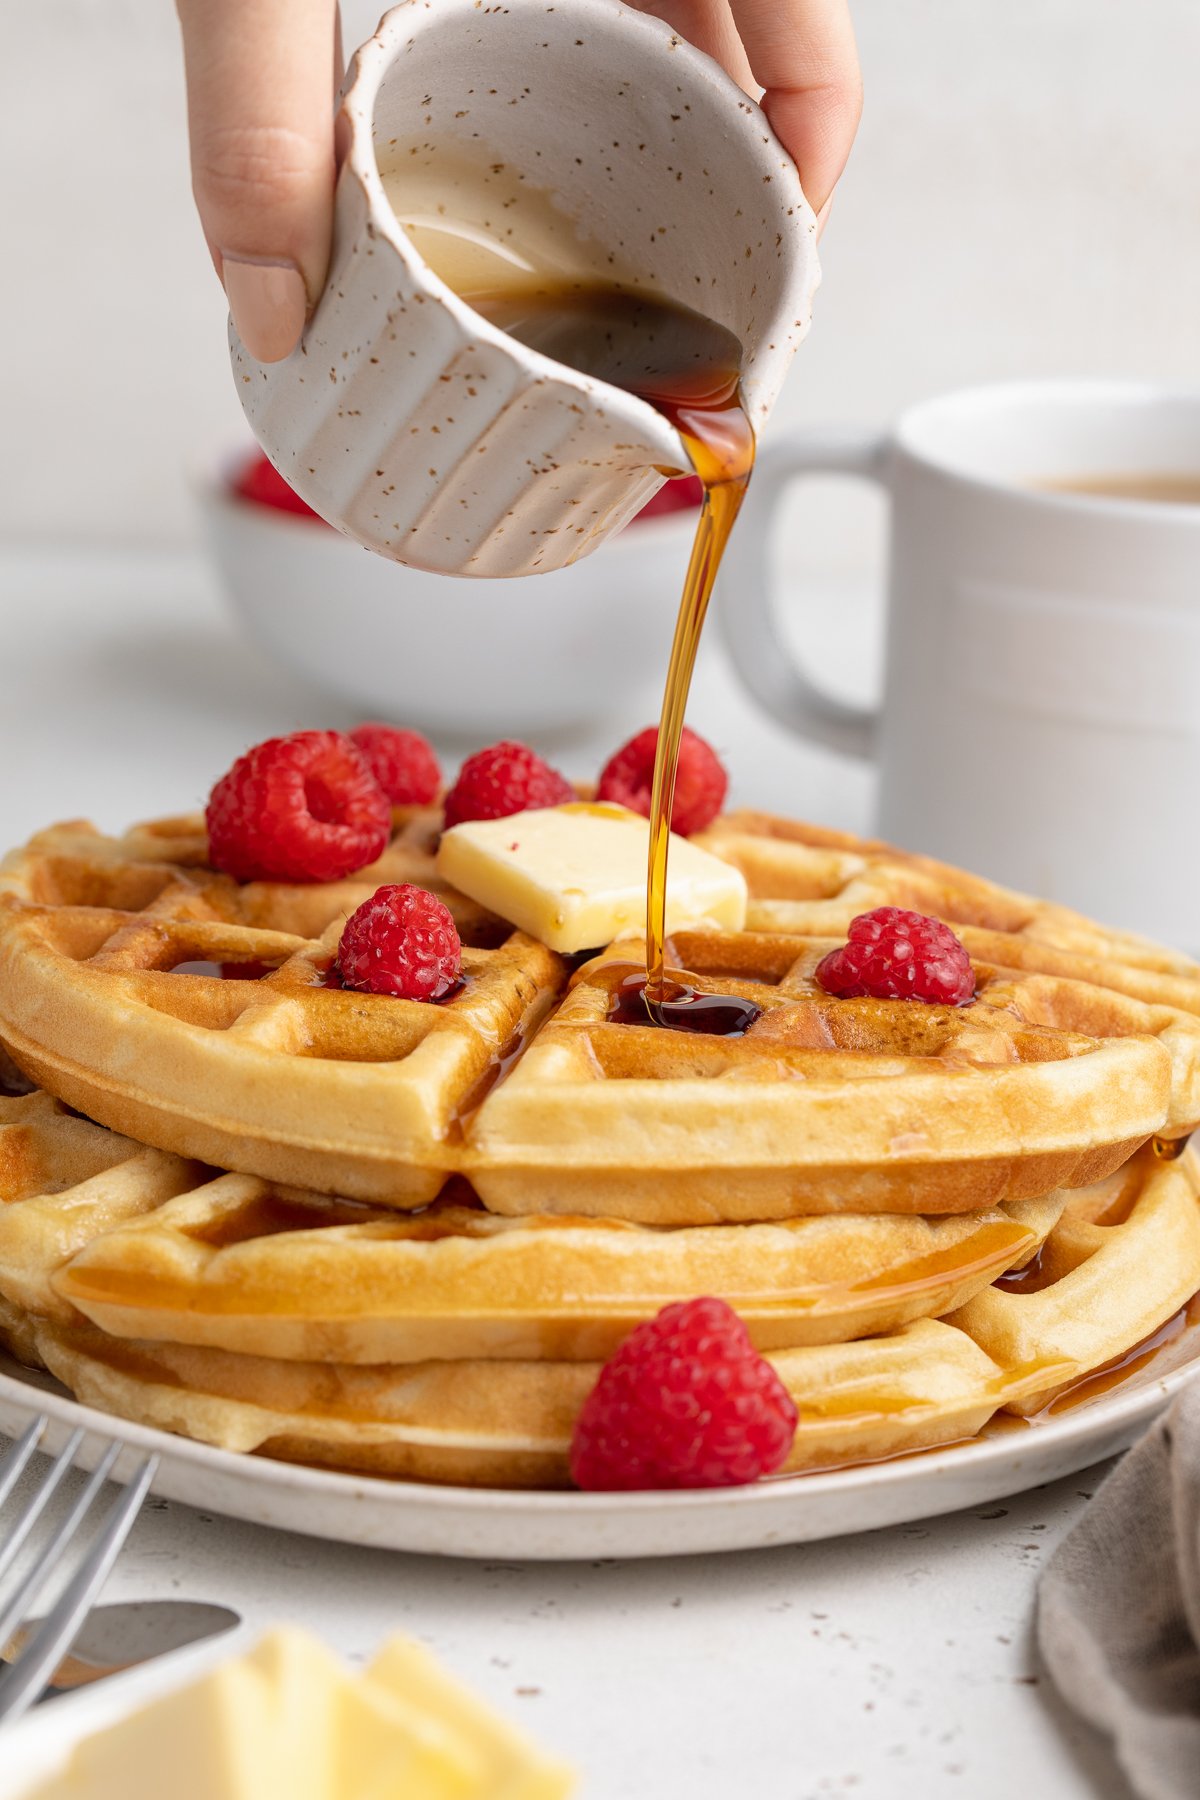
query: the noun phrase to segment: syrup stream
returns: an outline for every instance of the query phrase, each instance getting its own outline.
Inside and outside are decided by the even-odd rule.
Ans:
[[[677,428],[704,486],[704,499],[692,551],[670,655],[658,736],[651,801],[647,891],[647,969],[645,999],[650,1015],[670,1001],[665,967],[666,907],[670,830],[682,729],[700,635],[723,554],[747,488],[754,462],[755,439],[734,371],[711,391],[690,397],[644,389],[642,394]]]

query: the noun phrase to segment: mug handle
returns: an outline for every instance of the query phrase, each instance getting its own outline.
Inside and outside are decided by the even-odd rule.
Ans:
[[[797,662],[778,629],[772,605],[769,557],[772,517],[786,487],[803,475],[838,474],[873,481],[886,488],[887,438],[830,430],[797,433],[772,445],[759,457],[736,529],[727,548],[718,588],[718,616],[726,647],[745,688],[773,719],[826,748],[865,759],[872,753],[880,706],[850,703],[827,692]]]

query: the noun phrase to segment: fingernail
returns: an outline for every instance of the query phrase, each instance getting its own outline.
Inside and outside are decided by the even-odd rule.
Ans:
[[[816,215],[816,234],[818,241],[822,235],[832,207],[834,195],[830,194]]]
[[[245,348],[260,362],[274,362],[288,355],[295,346],[304,327],[307,310],[307,296],[302,275],[293,263],[250,259],[222,253],[223,282],[234,324]]]

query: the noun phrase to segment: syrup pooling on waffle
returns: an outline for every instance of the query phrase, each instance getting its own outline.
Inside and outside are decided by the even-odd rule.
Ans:
[[[612,997],[630,970],[622,945],[577,973],[569,994],[474,1121],[465,1167],[486,1204],[497,1211],[562,1210],[677,1224],[848,1211],[957,1212],[1101,1179],[1154,1131],[1183,1136],[1200,1113],[1200,1030],[1194,1017],[1082,984],[979,967],[976,1003],[962,1008],[887,1001],[830,999],[812,978],[830,940],[713,932],[675,934],[675,956],[699,987],[752,999],[760,1015],[737,1039],[705,1038],[612,1022]]]
[[[259,883],[240,886],[195,860],[203,849],[182,820],[134,832],[131,850],[75,827],[46,835],[7,863],[7,904],[0,919],[1,1026],[19,1065],[91,1116],[153,1144],[291,1181],[414,1206],[433,1198],[453,1165],[457,1115],[492,1067],[552,1003],[565,970],[553,952],[517,933],[495,940],[494,921],[485,922],[485,944],[464,947],[462,987],[436,1006],[343,992],[326,985],[352,888],[373,893],[386,858],[353,882],[305,888]],[[276,928],[279,916],[293,923],[302,904],[312,938]],[[184,859],[177,864],[148,859],[162,844]]]
[[[1200,1206],[1197,1202],[1198,1165],[1194,1151],[1165,1164],[1148,1147],[1104,1183],[1069,1196],[1062,1216],[1024,1276],[991,1285],[951,1316],[990,1354],[1009,1367],[1035,1356],[1060,1362],[1064,1371],[1055,1382],[1035,1390],[1012,1409],[1032,1413],[1089,1373],[1102,1368],[1151,1335],[1200,1291]]]

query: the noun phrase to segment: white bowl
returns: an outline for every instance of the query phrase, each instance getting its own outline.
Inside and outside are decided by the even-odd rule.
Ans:
[[[648,720],[657,715],[673,624],[697,514],[691,510],[633,524],[589,558],[562,570],[499,581],[435,575],[375,557],[320,521],[242,499],[219,477],[200,482],[199,501],[212,556],[231,606],[250,636],[274,658],[357,708],[438,734],[484,742],[490,737],[564,733],[628,713],[635,698]]]

